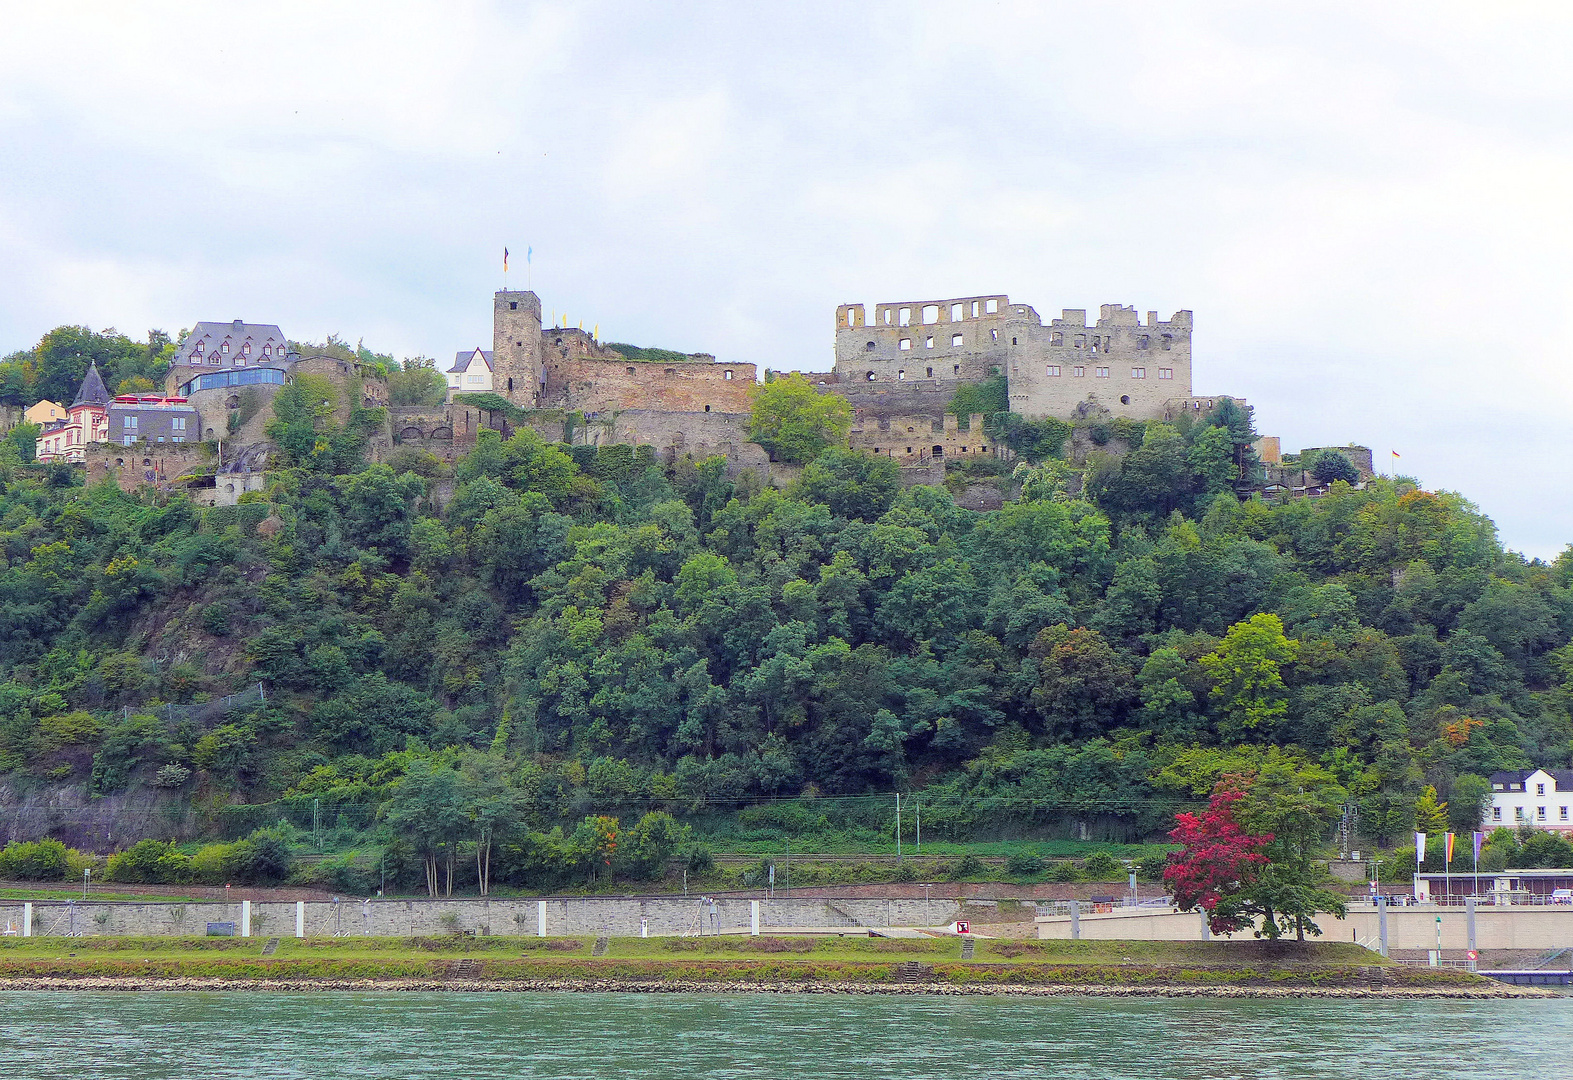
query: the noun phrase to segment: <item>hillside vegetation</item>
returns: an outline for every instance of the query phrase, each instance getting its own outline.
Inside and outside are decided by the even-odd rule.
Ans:
[[[1235,499],[1227,468],[1250,423],[1238,409],[1178,429],[1149,423],[1129,454],[1092,463],[1080,498],[1053,457],[1028,475],[1023,498],[989,514],[959,509],[942,489],[900,487],[893,463],[828,448],[787,492],[763,487],[751,472],[731,480],[720,458],[665,467],[633,447],[561,448],[524,429],[505,441],[490,431],[456,467],[453,500],[439,509],[419,473],[361,463],[359,432],[302,409],[276,420],[291,466],[235,507],[200,510],[181,497],[126,496],[109,483],[83,488],[78,470],[0,462],[0,774],[11,797],[74,784],[88,799],[147,790],[182,811],[179,828],[229,840],[281,821],[339,828],[338,841],[386,846],[394,874],[434,890],[477,880],[547,883],[653,872],[708,832],[744,821],[787,838],[848,829],[893,839],[892,791],[921,796],[924,837],[941,840],[1070,835],[1112,840],[1161,839],[1178,809],[1199,805],[1221,777],[1286,762],[1332,806],[1352,800],[1367,838],[1392,844],[1427,814],[1467,828],[1479,820],[1479,779],[1458,783],[1502,767],[1569,764],[1573,558],[1534,564],[1501,549],[1492,524],[1461,496],[1386,480],[1287,503]],[[267,700],[232,709],[174,709],[262,682]],[[50,828],[74,838],[69,814]]]

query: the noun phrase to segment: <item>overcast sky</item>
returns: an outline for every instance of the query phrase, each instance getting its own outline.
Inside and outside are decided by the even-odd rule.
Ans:
[[[835,305],[1004,292],[1044,314],[1117,302],[1162,313],[1193,309],[1196,392],[1243,395],[1287,449],[1353,440],[1433,487],[1460,490],[1495,518],[1509,547],[1550,558],[1573,538],[1573,462],[1565,420],[1572,382],[1562,341],[1573,276],[1572,14],[1565,3],[765,3],[205,2],[0,1],[0,354],[29,346],[57,323],[175,332],[203,318],[277,322],[296,340],[337,334],[404,357],[490,344],[490,292],[502,285],[500,251],[511,248],[509,285],[524,287],[526,248],[543,306],[612,339],[782,368],[829,369]]]

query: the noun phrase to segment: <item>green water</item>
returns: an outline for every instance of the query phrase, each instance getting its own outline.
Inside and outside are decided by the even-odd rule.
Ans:
[[[482,1080],[505,1077],[926,1078],[1111,1078],[1227,1080],[1277,1077],[1384,1078],[1564,1075],[1573,1049],[1573,999],[1465,1002],[1440,1001],[964,998],[878,996],[378,993],[80,993],[0,992],[0,1077],[166,1078],[383,1077]]]

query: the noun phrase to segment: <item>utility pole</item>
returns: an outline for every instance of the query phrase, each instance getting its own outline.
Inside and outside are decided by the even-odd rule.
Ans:
[[[898,790],[895,794],[896,804],[896,841],[898,860],[902,859],[901,836],[900,794]]]

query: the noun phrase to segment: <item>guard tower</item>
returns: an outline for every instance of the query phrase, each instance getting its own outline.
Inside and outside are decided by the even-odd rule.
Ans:
[[[497,291],[494,297],[493,390],[521,408],[535,408],[544,383],[541,357],[542,337],[541,303],[534,291]]]

